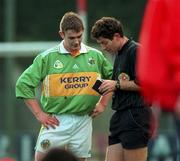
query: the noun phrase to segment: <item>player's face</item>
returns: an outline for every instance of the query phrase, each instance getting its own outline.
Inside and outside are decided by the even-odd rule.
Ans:
[[[64,45],[67,50],[71,52],[72,51],[76,51],[80,50],[81,46],[83,31],[82,29],[80,32],[77,32],[73,30],[68,30],[64,32],[61,32],[60,34],[61,36],[64,40]]]
[[[100,45],[102,49],[103,50],[108,52],[109,53],[113,54],[117,53],[118,49],[118,45],[116,40],[115,39],[114,37],[112,40],[111,40],[107,38],[101,37],[97,39],[97,43],[100,44]]]

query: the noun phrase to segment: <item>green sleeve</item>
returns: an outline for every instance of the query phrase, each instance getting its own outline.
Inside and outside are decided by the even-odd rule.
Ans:
[[[103,59],[102,68],[102,79],[112,79],[112,75],[113,67],[111,63],[103,56],[102,61]]]
[[[45,74],[43,66],[44,66],[43,59],[41,55],[38,55],[34,60],[32,65],[27,68],[21,75],[17,81],[16,84],[16,97],[19,98],[35,98],[35,89],[40,83],[43,78],[44,78]]]

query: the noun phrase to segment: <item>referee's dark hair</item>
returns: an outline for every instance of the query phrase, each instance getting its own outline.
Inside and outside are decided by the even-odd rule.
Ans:
[[[41,161],[78,161],[78,158],[70,152],[64,149],[58,148],[53,148],[51,149],[45,153],[45,154]]]
[[[120,33],[118,34],[122,37],[124,36],[123,27],[123,26],[120,21],[116,19],[113,17],[102,17],[102,18],[95,22],[95,23],[92,28],[91,33],[91,37],[97,39],[101,37],[102,37],[112,40],[115,33]]]

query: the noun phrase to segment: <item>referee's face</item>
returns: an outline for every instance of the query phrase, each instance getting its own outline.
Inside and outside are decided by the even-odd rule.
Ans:
[[[117,43],[114,39],[114,38],[111,40],[107,38],[101,37],[100,36],[97,40],[97,43],[100,44],[100,45],[102,49],[103,50],[111,54],[113,54],[117,53],[118,49],[117,47]]]

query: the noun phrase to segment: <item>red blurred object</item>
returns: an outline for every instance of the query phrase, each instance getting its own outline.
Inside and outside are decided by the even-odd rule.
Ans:
[[[0,161],[17,161],[15,159],[8,157],[3,157],[5,158],[0,158]]]
[[[87,0],[77,0],[78,10],[78,11],[82,11],[86,12],[87,10]]]
[[[142,28],[140,36],[140,42],[142,45],[139,50],[137,61],[137,76],[142,89],[142,93],[145,97],[148,102],[158,102],[162,108],[173,111],[174,109],[177,98],[180,93],[180,0],[149,0],[147,4],[143,21]]]

